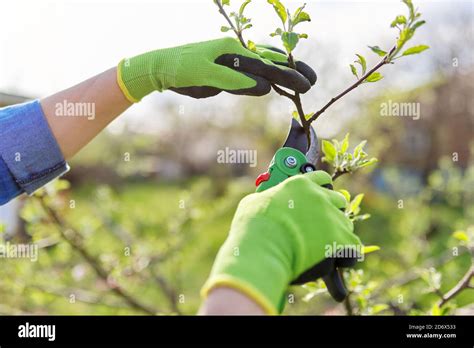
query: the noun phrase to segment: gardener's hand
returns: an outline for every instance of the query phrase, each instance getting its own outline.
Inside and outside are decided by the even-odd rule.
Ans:
[[[276,84],[301,93],[306,93],[316,81],[316,74],[309,66],[302,62],[296,62],[296,70],[288,68],[286,55],[281,51],[270,47],[258,46],[255,52],[246,49],[234,38],[224,38],[215,40],[190,44],[173,48],[161,49],[123,60],[118,65],[118,82],[127,99],[132,102],[138,102],[145,96],[156,90],[161,91],[168,89],[196,98],[210,97],[224,91],[234,94],[259,96],[269,93],[272,84]]]
[[[284,306],[284,294],[289,284],[300,278],[302,274],[312,274],[312,280],[325,276],[334,269],[334,261],[338,267],[352,266],[354,262],[347,262],[348,258],[354,261],[360,253],[361,244],[359,239],[353,232],[353,224],[341,210],[346,205],[346,201],[342,195],[328,188],[332,183],[331,177],[326,172],[318,171],[295,176],[265,191],[247,196],[240,203],[234,218],[228,238],[219,252],[209,278],[202,290],[204,298],[216,287],[228,287],[238,290],[256,302],[269,314],[274,314],[282,311]],[[342,248],[352,253],[343,255],[337,254]],[[346,257],[333,259],[334,255]]]

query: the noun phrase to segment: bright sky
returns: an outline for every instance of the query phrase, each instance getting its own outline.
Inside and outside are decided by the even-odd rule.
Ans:
[[[52,0],[2,0],[0,27],[0,91],[27,95],[35,97],[44,96],[70,86],[116,64],[123,56],[131,56],[148,50],[215,38],[223,36],[219,29],[224,20],[218,13],[212,0],[149,0],[86,0],[82,1]],[[366,48],[367,44],[390,44],[397,34],[387,26],[397,14],[406,12],[405,6],[399,0],[355,1],[307,0],[307,10],[312,16],[312,22],[300,26],[310,37],[303,51],[296,52],[297,56],[306,60],[317,67],[323,63],[335,71],[344,71],[337,80],[351,78],[348,68],[354,53],[359,52],[376,59]],[[265,0],[255,0],[248,7],[248,16],[254,19],[254,27],[245,34],[254,41],[278,44],[278,39],[269,37],[268,32],[279,24],[278,19]],[[427,21],[439,25],[444,13],[459,5],[471,12],[473,1],[460,2],[415,0]],[[283,2],[293,9],[305,0],[287,0]],[[146,108],[152,102],[147,100],[138,108]],[[159,97],[166,99],[171,98],[172,93],[166,93]],[[230,0],[238,6],[241,0]],[[413,76],[413,82],[419,77]]]

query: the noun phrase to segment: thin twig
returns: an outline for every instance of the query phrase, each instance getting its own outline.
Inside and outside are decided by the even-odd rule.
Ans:
[[[44,197],[40,197],[39,200],[43,208],[50,218],[58,227],[61,237],[75,250],[83,257],[96,273],[114,293],[123,299],[133,308],[150,315],[154,315],[158,313],[158,310],[143,304],[126,291],[113,279],[109,273],[100,263],[82,244],[80,232],[79,233],[65,223],[61,217],[45,202]],[[67,230],[74,236],[68,236]]]
[[[219,11],[224,17],[227,21],[231,28],[234,32],[239,40],[243,46],[243,47],[247,48],[247,46],[242,36],[242,33],[239,31],[237,29],[225,11],[221,2],[221,0],[216,0],[215,2],[219,9]]]
[[[453,256],[452,251],[447,251],[438,258],[433,258],[429,259],[420,267],[411,269],[405,273],[398,277],[393,277],[389,279],[384,283],[379,286],[372,294],[372,298],[377,298],[382,295],[384,291],[391,288],[403,286],[408,284],[420,278],[420,270],[427,269],[432,267],[437,268],[442,266],[453,260],[453,259],[462,255],[468,250],[464,250],[458,256]]]
[[[154,271],[153,266],[158,263],[169,259],[173,252],[181,249],[184,244],[185,239],[181,239],[180,242],[172,247],[167,248],[166,253],[157,253],[149,257],[149,261],[148,270],[151,276],[166,297],[170,305],[173,312],[180,315],[182,313],[178,307],[177,301],[177,297],[175,288],[156,272]],[[105,226],[123,242],[127,245],[135,245],[136,242],[133,236],[120,225],[115,223],[106,214],[101,214],[100,217]],[[141,273],[137,272],[144,280],[147,280]],[[185,219],[189,218],[187,215]]]
[[[379,63],[378,63],[358,80],[338,95],[334,97],[319,110],[309,119],[309,123],[313,122],[333,104],[338,100],[351,91],[363,83],[365,79],[384,65],[390,62],[389,56],[390,57],[392,53],[396,50],[397,46],[395,45],[383,58]]]
[[[455,297],[464,290],[470,288],[470,282],[474,275],[474,263],[470,268],[469,270],[457,284],[450,290],[444,295],[441,295],[441,299],[438,304],[439,307],[441,307],[447,303],[449,301]]]
[[[149,271],[152,276],[154,280],[160,287],[163,293],[166,297],[174,313],[181,315],[182,313],[178,305],[178,295],[175,288],[171,286],[168,283],[165,279],[152,268],[149,268]]]
[[[40,285],[29,285],[28,289],[35,289],[44,293],[58,297],[65,298],[63,297],[68,297],[72,294],[74,295],[76,300],[86,304],[91,305],[103,306],[118,309],[125,309],[129,308],[122,303],[113,303],[104,301],[102,297],[95,294],[82,289],[59,289],[44,287]]]
[[[285,91],[276,85],[272,83],[272,89],[280,95],[288,98],[294,103],[296,108],[303,128],[307,137],[308,143],[308,149],[310,144],[311,139],[310,134],[310,122],[306,119],[299,93],[292,94]],[[244,39],[243,40],[242,32],[237,29],[229,17],[224,9],[222,4],[220,0],[216,0],[215,2],[219,9],[219,11],[224,17],[232,29],[243,46],[248,49]],[[288,62],[290,68],[296,69],[295,61],[291,53],[288,56]]]
[[[350,172],[346,170],[341,170],[343,171],[335,171],[332,175],[332,180],[334,181],[340,177],[341,176],[345,174],[350,173]]]

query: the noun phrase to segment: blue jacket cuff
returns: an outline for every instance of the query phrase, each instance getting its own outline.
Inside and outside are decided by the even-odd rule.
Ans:
[[[45,117],[39,101],[30,102],[0,109],[0,137],[1,141],[0,150],[0,155],[13,176],[15,181],[23,191],[30,194],[50,181],[68,171],[69,167],[66,162],[54,137]]]

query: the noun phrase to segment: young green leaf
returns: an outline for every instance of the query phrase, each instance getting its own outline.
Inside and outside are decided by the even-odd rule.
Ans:
[[[356,76],[356,78],[359,78],[357,72],[357,70],[353,64],[350,64],[351,71],[354,76]]]
[[[305,119],[308,120],[314,115],[314,112],[309,112],[311,113],[305,114]]]
[[[417,29],[419,27],[425,24],[427,22],[423,20],[419,21],[418,21],[414,23],[411,27],[411,28],[413,31]]]
[[[271,33],[270,36],[273,37],[277,36],[281,36],[282,32],[283,32],[281,28],[277,28],[274,33]]]
[[[397,46],[398,50],[409,40],[410,40],[414,33],[414,31],[409,28],[404,28],[400,33],[399,37],[397,41]]]
[[[367,142],[365,139],[364,141],[363,141],[357,145],[354,149],[354,157],[359,157],[359,155],[360,155],[363,148]]]
[[[367,82],[375,82],[380,80],[384,77],[379,72],[375,72],[371,74],[364,80]]]
[[[298,34],[291,32],[283,32],[281,36],[282,38],[283,44],[286,49],[288,53],[291,53],[296,46],[299,40]]]
[[[410,19],[411,20],[413,20],[415,17],[415,12],[414,7],[412,1],[413,0],[402,0],[402,2],[406,4],[409,9]]]
[[[441,315],[441,311],[439,306],[437,305],[439,304],[434,304],[431,309],[431,315],[434,316],[439,316]]]
[[[392,21],[391,26],[392,28],[397,26],[398,25],[403,25],[407,23],[407,21],[406,17],[402,15],[399,15]]]
[[[362,161],[358,166],[360,168],[368,166],[376,163],[377,162],[378,162],[377,158],[370,158],[372,159]]]
[[[357,215],[352,218],[352,221],[356,222],[357,221],[361,221],[369,219],[372,216],[369,214],[364,214],[360,215]]]
[[[325,156],[323,159],[323,161],[328,162],[332,162],[336,156],[336,149],[334,145],[329,141],[325,140],[322,140],[322,150]]]
[[[361,65],[362,69],[362,75],[364,75],[366,71],[367,65],[366,66],[366,61],[364,57],[362,55],[356,54],[356,55],[358,58],[359,59],[355,62]]]
[[[226,26],[221,26],[221,32],[227,32],[231,30],[231,28]]]
[[[402,56],[404,56],[416,54],[420,53],[429,48],[429,46],[425,45],[416,45],[418,46],[414,46],[406,50],[402,53]]]
[[[277,13],[281,20],[284,25],[285,25],[286,22],[288,17],[286,9],[282,3],[278,0],[267,0],[268,3],[272,5],[276,13]]]
[[[388,306],[390,305],[384,304],[377,304],[371,307],[370,314],[374,315],[379,313],[391,307]]]
[[[340,192],[345,198],[347,202],[350,202],[351,197],[350,193],[347,190],[341,189],[337,191]]]
[[[465,241],[465,242],[469,241],[469,238],[465,231],[457,231],[455,232],[454,232],[452,236],[456,239],[460,241]]]
[[[245,8],[251,1],[252,0],[245,0],[240,7],[239,12],[240,16],[242,16],[244,12]]]
[[[249,40],[248,40],[247,44],[247,48],[250,50],[255,52],[256,50],[256,45],[253,41]]]
[[[362,193],[357,195],[356,195],[352,201],[350,203],[350,211],[354,213],[355,214],[357,214],[360,209],[360,205],[364,197],[364,194]]]
[[[292,22],[293,27],[302,22],[307,22],[311,21],[310,15],[308,13],[301,11],[295,16],[297,17],[293,17]]]
[[[251,20],[246,17],[242,16],[241,17],[240,15],[239,20],[242,25],[245,24],[250,23]]]
[[[344,153],[346,152],[349,146],[349,133],[347,133],[344,138],[341,145],[341,152]]]
[[[298,34],[298,37],[301,38],[307,39],[308,38],[308,34],[302,33],[303,34]]]
[[[388,53],[387,52],[379,48],[381,47],[377,46],[368,46],[372,51],[378,55],[383,57],[384,56]]]

